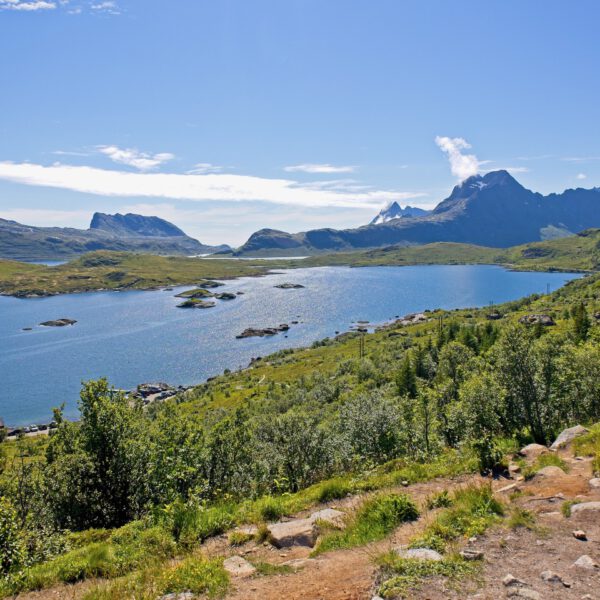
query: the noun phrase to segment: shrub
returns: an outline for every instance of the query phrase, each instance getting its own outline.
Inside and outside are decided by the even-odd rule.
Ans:
[[[353,492],[353,486],[349,480],[340,477],[329,480],[323,483],[319,488],[317,498],[319,502],[330,502],[328,501],[344,498]]]

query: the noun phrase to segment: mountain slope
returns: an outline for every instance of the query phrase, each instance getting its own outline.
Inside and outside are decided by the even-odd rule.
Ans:
[[[208,246],[188,236],[174,225],[160,218],[129,214],[125,215],[108,215],[96,212],[93,217],[90,228],[86,230],[71,228],[29,226],[0,218],[0,257],[21,260],[59,260],[71,258],[77,255],[97,250],[129,251],[169,255],[185,255],[210,253],[226,249],[227,246]]]
[[[370,224],[381,224],[397,218],[418,217],[427,215],[430,211],[408,205],[403,209],[398,203],[394,201],[381,210],[376,217],[374,217]]]
[[[600,227],[600,188],[588,190],[580,188],[546,196],[526,189],[507,172],[503,170],[471,177],[455,187],[449,197],[441,202],[431,213],[420,217],[406,217],[346,230],[323,229],[291,234],[279,231],[262,230],[252,235],[235,254],[302,254],[397,245],[410,245],[446,241],[497,247],[507,247],[578,232],[588,228]]]

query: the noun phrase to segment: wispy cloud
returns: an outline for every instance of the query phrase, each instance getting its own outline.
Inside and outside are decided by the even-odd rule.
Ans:
[[[509,173],[514,174],[525,173],[530,172],[529,168],[521,166],[495,166],[484,171],[486,172],[502,170],[508,171]]]
[[[89,156],[89,152],[77,151],[56,150],[51,153],[58,156],[77,156],[84,157]]]
[[[576,179],[581,180],[583,180],[587,178],[587,175],[583,173],[579,173],[576,175]]]
[[[110,146],[99,146],[98,149],[101,153],[109,157],[113,162],[133,167],[143,171],[151,170],[176,157],[170,153],[163,153],[151,154],[140,151],[136,149],[124,149],[110,144]]]
[[[561,160],[569,162],[587,162],[596,161],[600,160],[600,156],[574,156],[570,157],[563,157]]]
[[[463,154],[462,151],[472,147],[464,138],[453,138],[442,136],[436,136],[435,141],[438,146],[448,157],[452,174],[462,181],[467,178],[478,173],[481,163],[474,154]]]
[[[54,9],[58,6],[54,1],[38,0],[0,0],[0,10],[30,11],[46,10],[50,9]]]
[[[356,167],[352,166],[337,166],[329,164],[314,164],[310,163],[306,164],[293,165],[284,167],[285,172],[301,172],[313,174],[325,174],[346,173],[353,172]]]
[[[224,171],[224,166],[214,165],[210,163],[198,163],[186,173],[191,174],[201,174],[218,173]]]
[[[101,169],[87,166],[74,166],[58,164],[50,166],[28,163],[0,162],[0,179],[29,185],[51,187],[107,196],[162,198],[181,199],[200,201],[261,201],[283,205],[294,205],[308,207],[332,207],[361,208],[378,206],[384,201],[401,201],[422,195],[418,193],[378,190],[346,191],[327,189],[312,189],[304,187],[297,181],[286,179],[272,179],[253,176],[226,174],[206,174],[140,173]]]

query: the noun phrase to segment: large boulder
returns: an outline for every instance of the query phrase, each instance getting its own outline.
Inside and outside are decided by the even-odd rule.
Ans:
[[[560,433],[550,448],[552,450],[556,450],[560,448],[564,447],[570,444],[576,438],[588,433],[588,430],[580,425],[576,425],[576,426],[566,429]]]
[[[281,548],[295,546],[305,546],[312,547],[315,545],[317,534],[314,521],[310,518],[298,519],[286,522],[275,523],[268,526],[271,541],[276,547]]]
[[[519,450],[518,455],[529,460],[533,460],[537,459],[540,455],[545,453],[549,451],[547,447],[543,445],[535,443],[531,443]]]
[[[594,501],[592,502],[585,502],[572,505],[570,509],[571,516],[583,515],[593,513],[600,513],[600,501]]]
[[[599,568],[599,565],[588,555],[582,555],[573,563],[573,567],[575,567],[590,570],[594,570]]]
[[[534,474],[534,479],[558,478],[562,477],[566,475],[565,471],[557,466],[548,466],[541,469]]]

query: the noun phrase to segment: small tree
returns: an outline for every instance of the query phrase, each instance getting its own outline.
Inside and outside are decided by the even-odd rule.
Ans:
[[[417,395],[417,386],[415,370],[413,368],[408,351],[404,357],[401,367],[396,379],[397,388],[399,396],[407,396],[414,399]]]
[[[579,343],[585,341],[588,337],[591,325],[590,320],[585,307],[584,303],[580,303],[573,309],[573,333],[575,342]]]

